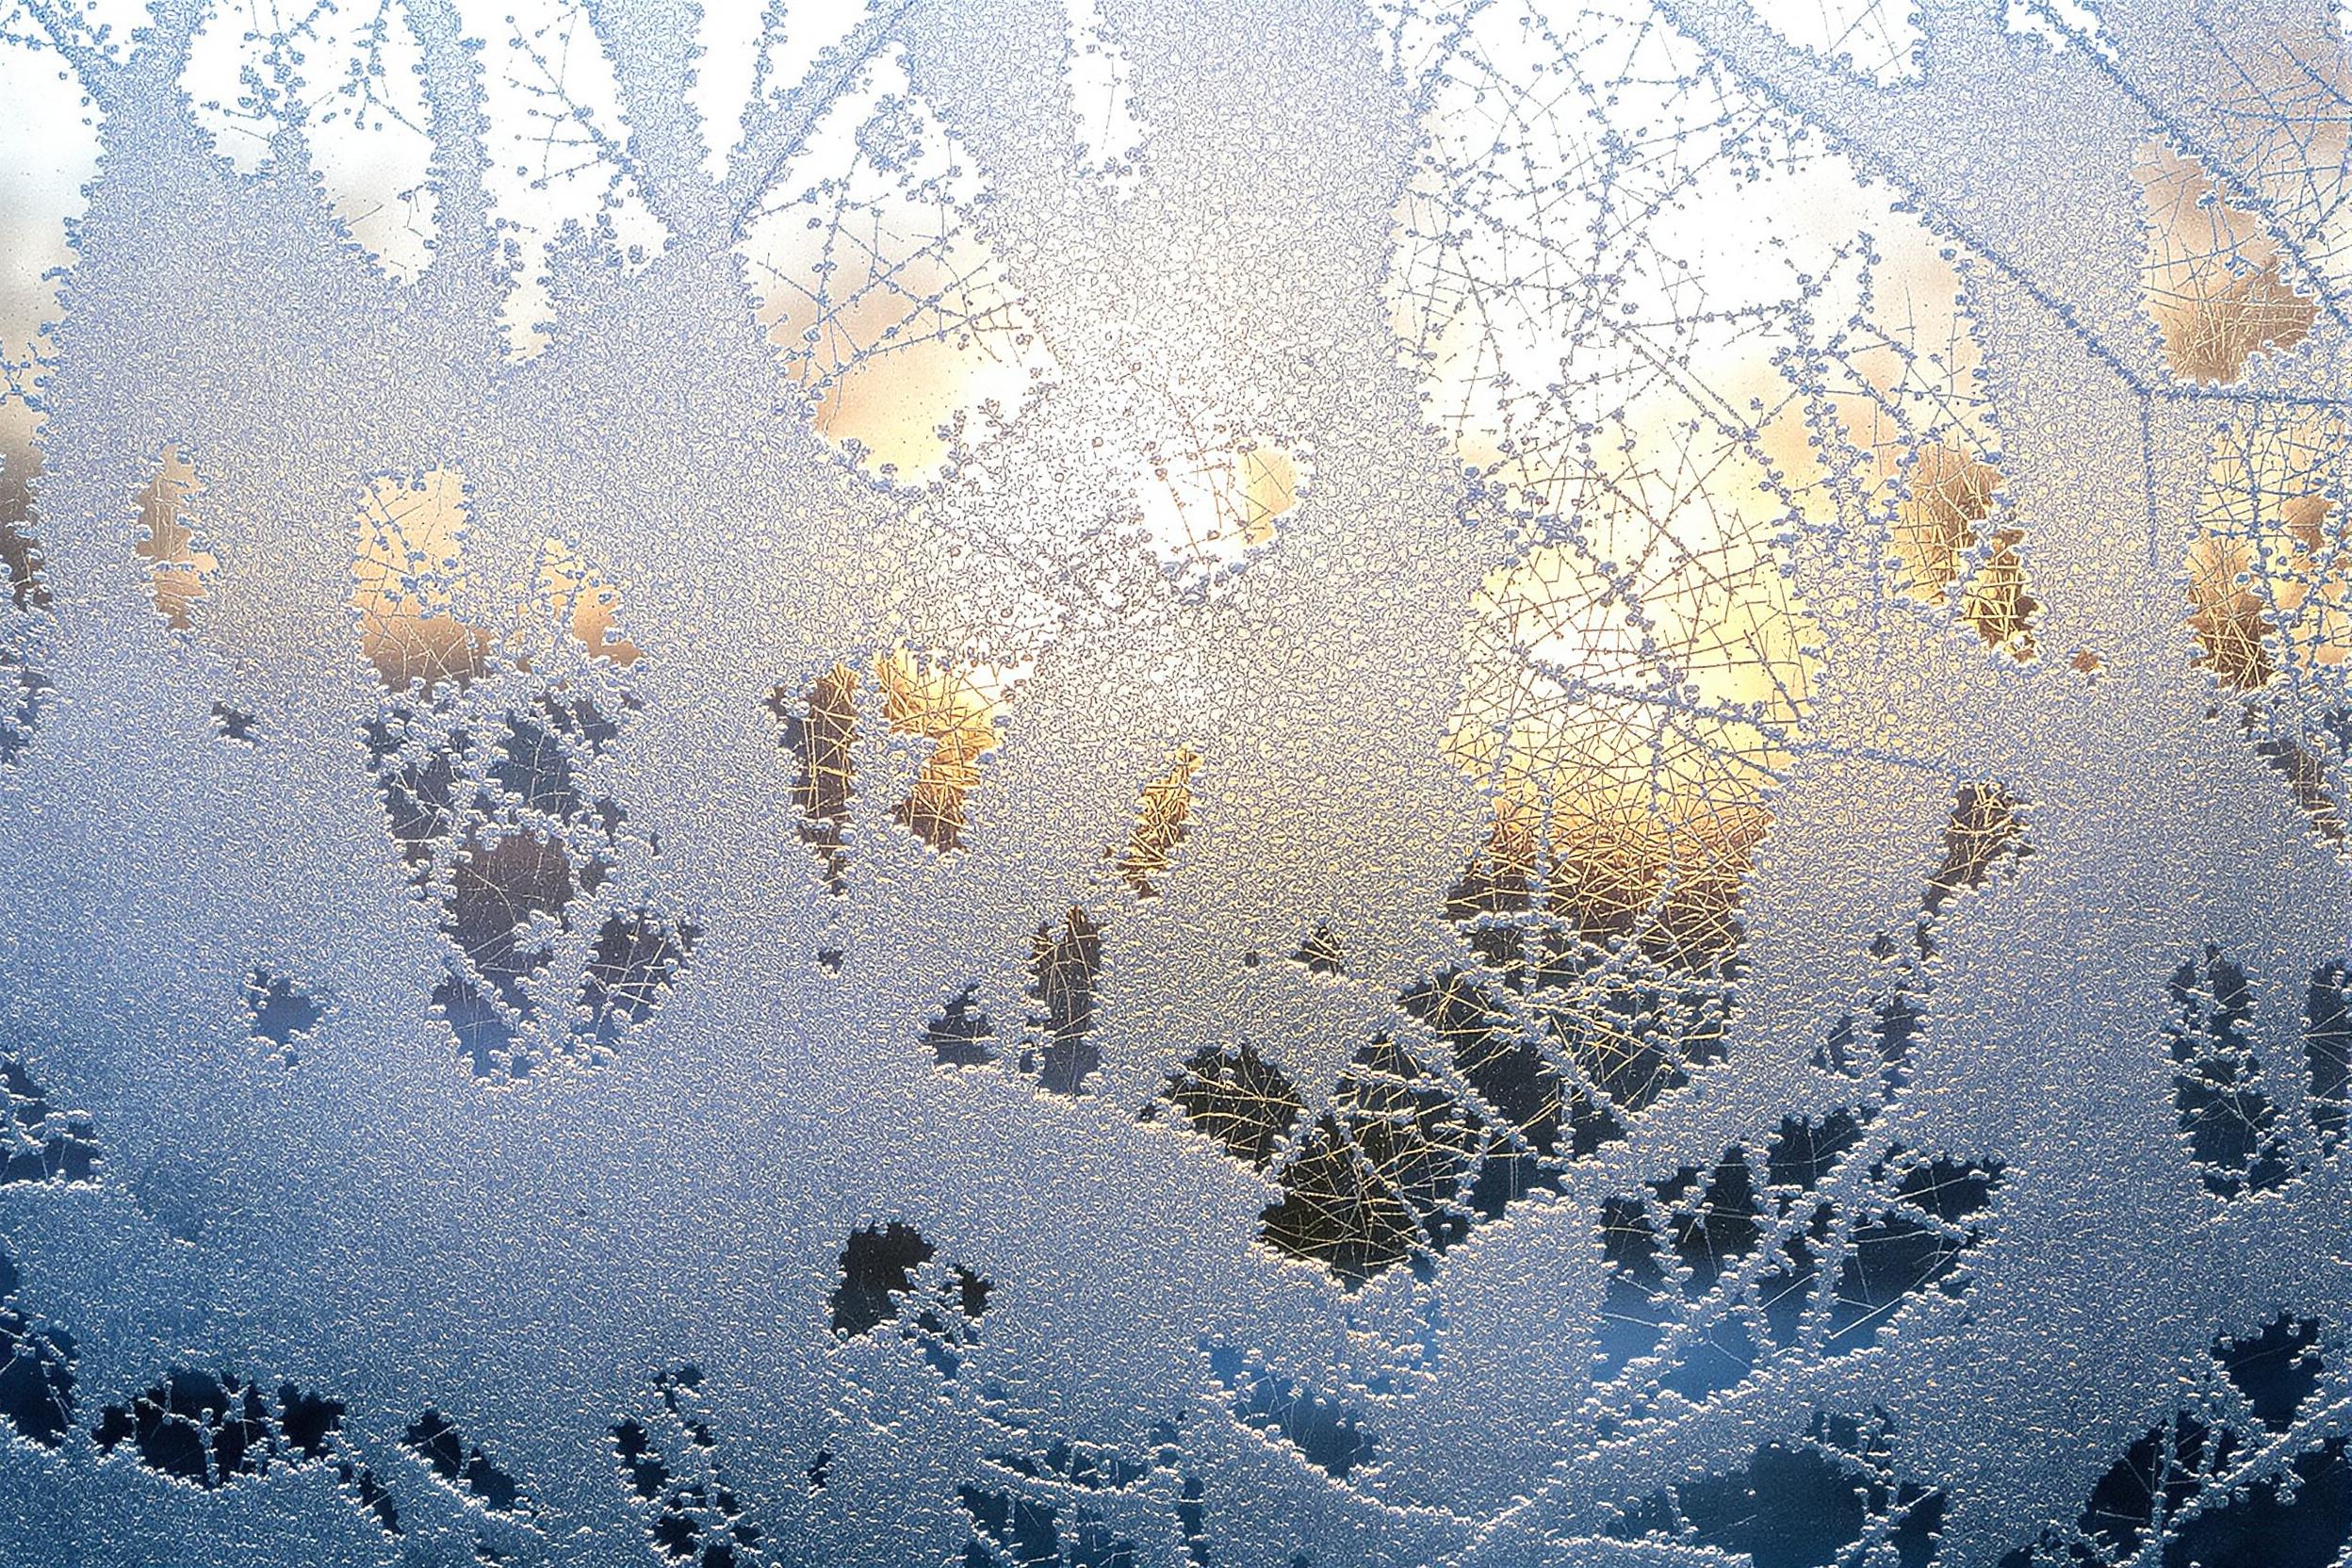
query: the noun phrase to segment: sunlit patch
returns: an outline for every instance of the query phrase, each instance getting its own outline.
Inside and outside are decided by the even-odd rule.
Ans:
[[[1772,564],[1737,547],[1696,552],[1639,530],[1600,532],[1585,549],[1550,548],[1490,580],[1478,600],[1471,637],[1473,675],[1448,743],[1459,763],[1488,781],[1498,802],[1490,856],[1524,875],[1544,863],[1554,904],[1593,940],[1637,934],[1702,963],[1722,958],[1736,939],[1734,902],[1749,857],[1768,823],[1763,794],[1788,759],[1788,744],[1803,719],[1811,685],[1807,621]]]
[[[793,799],[801,839],[817,854],[831,891],[846,892],[846,828],[853,814],[860,724],[877,718],[888,734],[928,743],[908,794],[890,807],[890,817],[938,852],[961,848],[967,795],[982,782],[981,760],[996,744],[996,725],[1029,666],[983,664],[896,649],[876,659],[871,677],[880,700],[861,712],[861,679],[852,665],[837,663],[803,694],[777,687],[765,703],[779,724],[778,743],[794,760]]]
[[[884,717],[892,732],[931,742],[933,749],[922,763],[910,796],[892,808],[893,817],[938,851],[960,847],[967,794],[981,782],[980,759],[996,745],[996,725],[1023,670],[1013,667],[935,661],[903,650],[885,656],[875,670],[884,694]]]
[[[2267,420],[2228,432],[2217,441],[2200,509],[2200,530],[2186,550],[2191,612],[2187,622],[2200,649],[2197,659],[2227,690],[2248,693],[2269,685],[2282,665],[2302,679],[2322,669],[2344,665],[2352,648],[2352,523],[2338,500],[2346,454],[2352,445],[2340,416],[2285,422]]]
[[[2144,144],[2134,167],[2150,216],[2148,252],[2144,272],[2147,304],[2161,332],[2168,367],[2185,381],[2230,384],[2243,377],[2249,358],[2260,350],[2290,350],[2310,333],[2319,303],[2296,291],[2282,276],[2280,251],[2255,216],[2224,201],[2217,183],[2195,158],[2181,156],[2161,141]]]
[[[1174,854],[1188,831],[1192,794],[1191,782],[1202,760],[1190,747],[1180,747],[1168,774],[1146,784],[1138,799],[1135,825],[1125,846],[1105,849],[1105,858],[1115,860],[1120,875],[1140,898],[1158,897],[1157,881],[1172,866]]]
[[[2344,43],[2352,31],[2352,8],[2338,2],[2332,29],[2322,6],[2288,12],[2232,37],[2228,65],[2204,85],[2213,97],[2211,122],[2221,135],[2209,145],[2221,166],[2267,206],[2262,219],[2311,276],[2293,279],[2298,286],[2317,286],[2339,301],[2352,278],[2352,59]]]
[[[1143,527],[1173,574],[1187,583],[1214,582],[1275,538],[1279,525],[1306,494],[1309,466],[1287,447],[1214,422],[1150,442],[1127,465],[1141,500]]]
[[[1427,406],[1473,482],[1466,519],[1527,543],[1522,564],[1489,580],[1474,604],[1467,686],[1448,747],[1499,801],[1491,857],[1547,880],[1546,897],[1583,926],[1714,964],[1736,943],[1736,890],[1767,820],[1763,801],[1808,712],[1818,629],[1794,591],[1781,542],[1789,524],[1866,521],[1903,563],[1915,596],[1952,607],[1990,645],[2022,660],[2033,652],[2023,523],[1999,510],[1979,348],[1953,256],[1887,193],[1865,188],[1843,161],[1805,151],[1761,105],[1738,152],[1695,157],[1674,135],[1616,146],[1569,106],[1600,100],[1652,125],[1720,123],[1736,91],[1671,30],[1560,35],[1526,7],[1498,6],[1472,16],[1444,70],[1413,181],[1398,209],[1391,318],[1422,374]],[[1827,8],[1817,17],[1775,10],[1773,24],[1814,33],[1830,53],[1873,36],[1893,50],[1909,20],[1866,8]],[[1606,192],[1585,178],[1593,166],[1617,171]]]
[[[459,549],[466,522],[463,478],[449,469],[434,469],[410,479],[382,478],[370,484],[359,512],[351,606],[356,614],[362,653],[386,688],[397,693],[419,684],[429,689],[447,681],[463,685],[480,677],[489,665],[490,632],[457,618],[449,610],[461,580]]]
[[[1741,879],[1770,821],[1760,806],[1731,803],[1676,804],[1671,815],[1651,813],[1620,793],[1556,799],[1546,833],[1553,906],[1592,940],[1638,936],[1659,957],[1700,969],[1722,962],[1739,942],[1738,903]]]
[[[2191,542],[2187,556],[2191,610],[2189,625],[2203,651],[2198,661],[2211,668],[2217,682],[2228,690],[2247,691],[2266,685],[2274,673],[2272,659],[2263,643],[2271,631],[2262,596],[2252,587],[2255,550],[2251,543],[2208,533]]]
[[[166,448],[155,478],[140,488],[138,498],[143,532],[133,547],[140,560],[145,562],[154,606],[174,631],[185,631],[192,626],[194,605],[206,595],[206,581],[218,569],[218,560],[200,547],[195,531],[180,520],[187,503],[202,490],[192,465],[177,447]]]
[[[2021,551],[2025,534],[2019,527],[1985,528],[2002,481],[1998,469],[1949,448],[1932,447],[1920,452],[1906,477],[1908,494],[1900,503],[1894,539],[1904,592],[1935,607],[1951,604],[1956,588],[1960,617],[1975,629],[1986,645],[2022,662],[2034,657],[2035,645],[2029,620],[2040,607],[2030,592]]]
[[[766,705],[779,723],[779,744],[793,757],[796,766],[792,787],[799,835],[819,858],[829,890],[838,895],[847,893],[845,836],[855,778],[855,759],[857,672],[847,664],[835,664],[806,693],[795,696],[780,686],[770,693]]]
[[[766,190],[740,250],[748,266],[757,312],[792,384],[809,400],[818,432],[871,469],[912,484],[936,475],[952,451],[958,421],[987,404],[1016,405],[1052,363],[1026,304],[977,229],[988,191],[970,157],[912,90],[900,55],[876,57],[820,120],[808,141]]]
[[[618,626],[619,591],[598,578],[571,547],[552,538],[543,545],[538,585],[543,605],[565,626],[581,647],[596,657],[611,660],[615,665],[629,666],[643,651],[624,635]]]

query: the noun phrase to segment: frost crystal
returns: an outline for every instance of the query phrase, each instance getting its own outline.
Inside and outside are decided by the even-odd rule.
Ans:
[[[2332,0],[0,0],[0,1562],[37,1564],[1521,1568],[2352,1568],[2352,66]]]

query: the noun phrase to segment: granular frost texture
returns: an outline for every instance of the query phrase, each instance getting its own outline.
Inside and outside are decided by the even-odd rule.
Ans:
[[[2352,1568],[2352,14],[2333,0],[0,0],[0,1562],[38,1568]]]

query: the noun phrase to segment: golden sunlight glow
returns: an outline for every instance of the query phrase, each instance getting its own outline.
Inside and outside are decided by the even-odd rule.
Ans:
[[[1236,564],[1248,551],[1273,540],[1280,520],[1292,511],[1303,494],[1308,475],[1306,465],[1287,448],[1218,422],[1147,444],[1141,457],[1150,473],[1138,482],[1145,529],[1164,554],[1190,567],[1215,572]]]
[[[641,657],[642,649],[619,630],[620,596],[617,590],[596,575],[573,548],[558,539],[543,541],[538,586],[541,603],[590,654],[626,667]]]
[[[964,798],[981,780],[978,760],[996,745],[995,727],[1025,668],[933,661],[901,649],[882,657],[875,671],[883,692],[886,722],[892,732],[931,741],[935,748],[923,762],[911,794],[893,808],[893,816],[937,850],[957,849],[965,824]]]
[[[2281,666],[2300,671],[2345,662],[2352,645],[2352,521],[2337,514],[2334,500],[2319,493],[2328,465],[2342,462],[2348,436],[2341,419],[2330,417],[2226,449],[2213,461],[2202,507],[2201,531],[2187,548],[2191,629],[2199,646],[2198,662],[2228,690],[2252,691],[2269,684]]]
[[[950,455],[958,420],[993,403],[1012,408],[1051,365],[1050,354],[999,259],[972,228],[972,214],[986,195],[973,165],[911,90],[902,59],[889,52],[869,64],[866,77],[825,113],[806,146],[775,187],[739,249],[746,264],[756,309],[792,384],[811,401],[816,430],[868,468],[914,484],[935,477]]]
[[[385,476],[371,483],[359,513],[351,605],[357,613],[362,651],[387,689],[401,693],[419,680],[428,688],[445,679],[465,685],[488,668],[491,636],[449,612],[458,580],[460,546],[466,519],[463,479],[452,470],[437,468],[408,481]]]
[[[2283,279],[2278,247],[2253,216],[2223,201],[2216,183],[2198,162],[2152,140],[2142,147],[2135,167],[2149,214],[2149,248],[2144,273],[2147,303],[2161,331],[2168,364],[2176,374],[2190,381],[2228,384],[2239,380],[2256,351],[2290,349],[2302,340],[2316,319],[2317,302],[2295,291]]]
[[[1934,606],[1949,603],[1954,585],[1960,585],[1960,612],[1988,645],[2022,662],[2033,659],[2036,647],[2028,621],[2038,606],[2030,595],[2020,550],[2024,531],[2016,528],[1996,528],[1985,541],[1981,526],[1990,514],[2002,479],[1997,469],[1949,448],[1936,447],[1919,453],[1909,477],[1909,495],[1900,502],[1894,541],[1905,593]],[[1990,547],[1981,561],[1973,554],[1986,543]]]
[[[1179,747],[1168,773],[1146,785],[1138,797],[1135,824],[1125,847],[1106,849],[1105,857],[1116,861],[1119,872],[1140,899],[1159,896],[1154,879],[1170,869],[1175,849],[1186,835],[1192,797],[1191,781],[1202,760],[1191,747]]]
[[[451,611],[465,579],[464,546],[468,518],[463,476],[440,467],[413,478],[381,477],[370,485],[358,514],[351,605],[358,622],[362,652],[388,690],[402,693],[420,680],[427,689],[446,680],[466,684],[486,674],[500,645],[516,668],[530,668],[535,649],[544,658],[567,637],[588,655],[626,668],[644,653],[619,628],[620,592],[571,547],[556,537],[541,540],[535,584],[516,586],[513,609],[495,629],[466,623]]]

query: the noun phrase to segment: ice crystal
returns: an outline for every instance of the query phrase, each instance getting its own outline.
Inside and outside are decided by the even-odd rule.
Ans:
[[[2341,1568],[2352,1547],[2352,84],[2342,9],[2321,0],[16,0],[0,8],[0,1560],[10,1563],[1270,1565]]]

